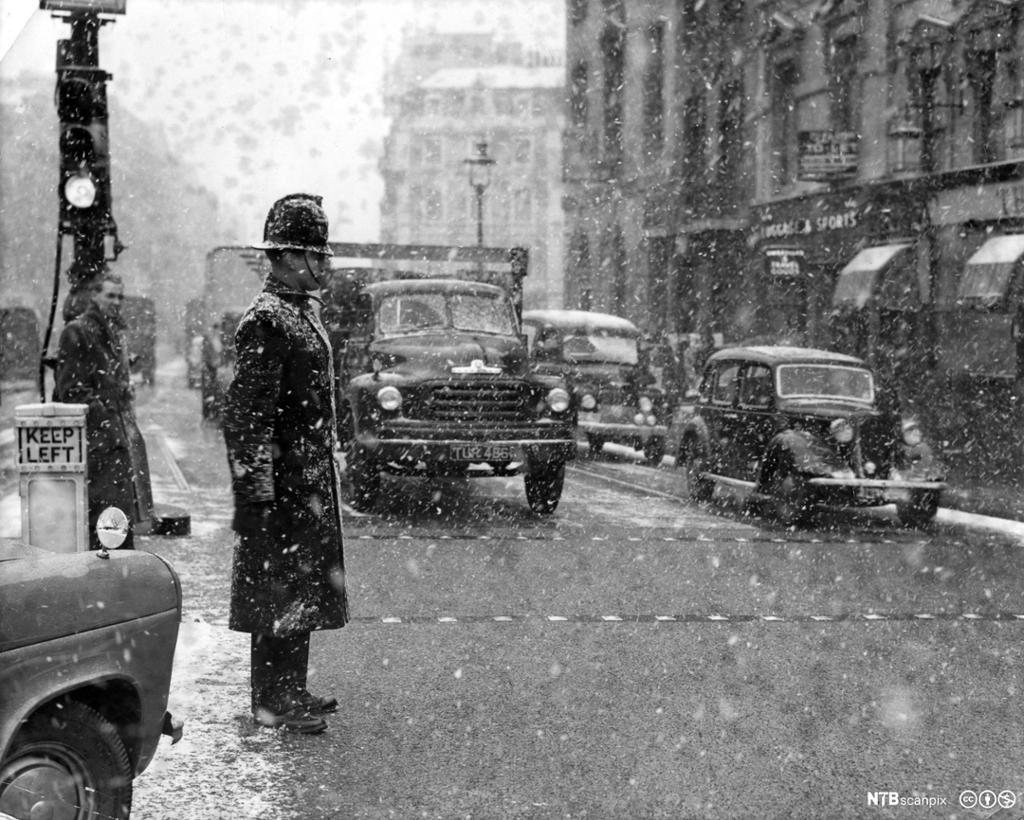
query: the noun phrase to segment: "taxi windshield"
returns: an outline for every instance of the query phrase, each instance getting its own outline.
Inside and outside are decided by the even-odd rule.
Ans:
[[[833,398],[866,402],[871,403],[874,398],[873,378],[871,372],[864,368],[848,366],[816,364],[779,365],[777,375],[779,396],[785,398],[809,397],[818,398]]]

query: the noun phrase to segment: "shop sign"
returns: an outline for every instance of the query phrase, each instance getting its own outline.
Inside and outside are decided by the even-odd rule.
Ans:
[[[805,254],[803,249],[791,248],[766,248],[765,253],[767,272],[770,278],[798,278],[802,270]]]
[[[956,224],[973,220],[988,220],[1024,217],[1024,181],[1015,181],[1006,183],[964,187],[945,190],[936,194],[934,202],[930,206],[932,223],[937,224]]]
[[[821,130],[798,131],[798,179],[804,181],[828,181],[833,179],[850,177],[856,173],[859,156],[859,139],[856,132]]]
[[[820,202],[807,205],[807,215],[794,215],[775,221],[768,211],[762,212],[761,239],[771,239],[804,236],[834,231],[854,229],[858,226],[860,213],[856,201],[851,200],[844,203],[842,209],[828,213],[824,213]]]

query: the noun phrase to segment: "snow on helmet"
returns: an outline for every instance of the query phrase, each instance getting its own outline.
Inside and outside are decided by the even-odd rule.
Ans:
[[[283,197],[275,202],[269,210],[264,227],[263,241],[251,247],[264,250],[297,250],[332,255],[328,240],[328,221],[322,206],[322,197],[303,193],[295,193]]]

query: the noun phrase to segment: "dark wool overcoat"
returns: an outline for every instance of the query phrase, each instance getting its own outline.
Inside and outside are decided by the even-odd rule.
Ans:
[[[340,476],[334,456],[336,433],[331,349],[314,300],[301,293],[287,290],[272,277],[244,314],[235,335],[236,357],[235,375],[226,395],[223,422],[236,509],[236,528],[241,531],[235,545],[230,604],[229,628],[237,631],[284,636],[321,629],[342,627],[348,620],[340,510]],[[252,533],[238,525],[245,505],[272,501],[271,511],[264,530]]]
[[[121,333],[93,302],[84,312],[66,325],[60,336],[53,394],[54,401],[87,404],[87,482],[91,531],[99,513],[107,506],[118,506],[135,524],[150,520],[152,507],[145,445],[134,415],[128,358]]]

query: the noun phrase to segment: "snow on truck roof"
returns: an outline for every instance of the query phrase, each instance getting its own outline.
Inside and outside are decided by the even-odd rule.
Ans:
[[[536,309],[523,312],[523,322],[531,321],[550,325],[559,329],[568,328],[578,328],[592,330],[613,330],[621,333],[634,334],[639,334],[638,328],[630,321],[614,315],[596,312],[576,310],[544,309]]]

